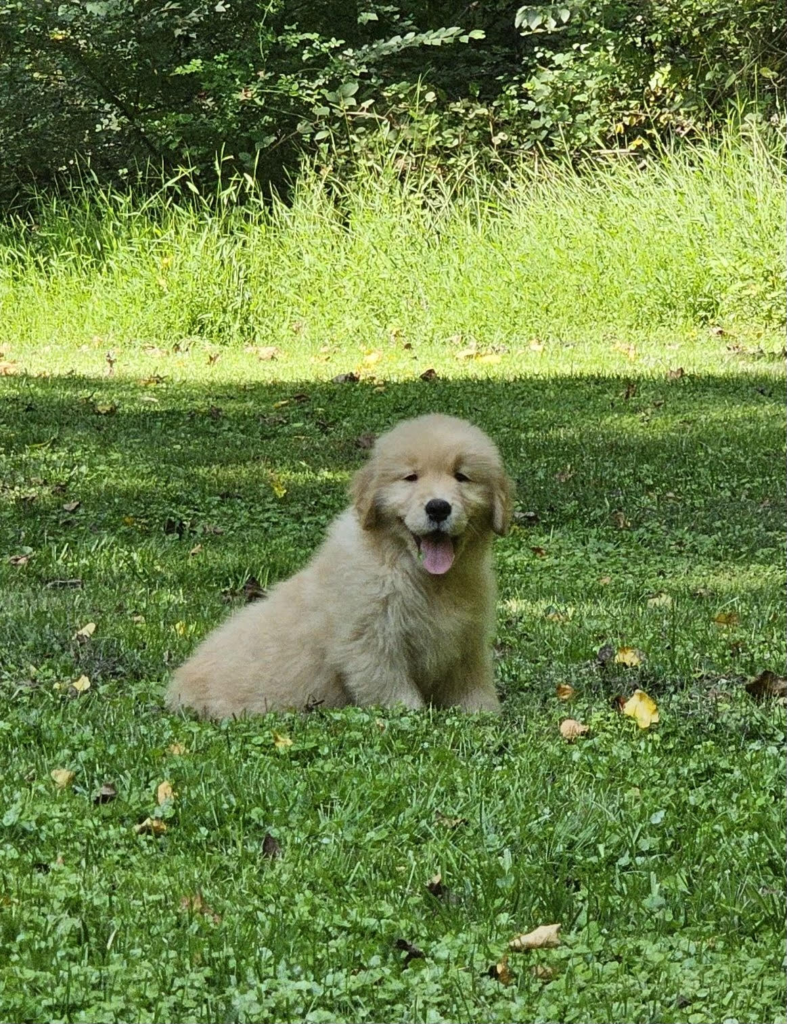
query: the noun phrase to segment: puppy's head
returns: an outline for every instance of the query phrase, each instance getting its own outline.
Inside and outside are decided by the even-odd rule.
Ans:
[[[468,547],[488,539],[490,532],[505,535],[510,524],[513,489],[494,444],[481,430],[460,419],[441,415],[427,415],[401,423],[378,440],[367,463],[354,477],[351,487],[353,502],[361,525],[368,530],[383,530],[400,539],[411,556],[430,574],[441,575],[447,572]]]

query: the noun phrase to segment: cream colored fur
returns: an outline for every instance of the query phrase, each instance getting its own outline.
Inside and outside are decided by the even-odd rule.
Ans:
[[[353,504],[334,521],[322,546],[303,570],[273,589],[267,598],[244,608],[213,632],[173,676],[166,698],[171,709],[187,706],[214,718],[318,706],[326,708],[350,705],[459,706],[469,711],[499,711],[494,685],[490,643],[494,624],[495,588],[491,560],[492,533],[504,534],[509,527],[512,489],[494,444],[477,428],[452,416],[430,415],[402,422],[377,441],[369,460],[352,481]],[[418,556],[422,537],[435,529],[424,508],[432,498],[450,502],[453,511],[440,528],[451,536],[455,561],[444,575],[431,575]]]

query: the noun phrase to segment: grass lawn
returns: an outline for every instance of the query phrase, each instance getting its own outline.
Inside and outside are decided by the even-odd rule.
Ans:
[[[0,301],[7,322],[0,389],[0,686],[6,710],[0,725],[0,1020],[34,1022],[576,1022],[580,1024],[784,1023],[784,705],[750,698],[743,684],[766,668],[784,674],[784,394],[781,335],[752,300],[772,279],[756,265],[773,241],[761,171],[695,184],[718,228],[704,214],[688,224],[678,278],[652,241],[679,230],[653,184],[649,246],[608,223],[620,304],[599,269],[592,294],[574,291],[550,319],[543,253],[526,231],[548,228],[502,204],[476,222],[441,211],[445,262],[415,248],[423,228],[366,195],[346,230],[355,255],[316,247],[303,226],[323,221],[294,207],[287,224],[258,224],[282,262],[254,263],[247,222],[239,236],[197,212],[189,222],[115,213],[75,227],[78,210],[42,212],[37,238],[7,227]],[[368,439],[401,418],[433,409],[469,417],[495,437],[519,489],[516,528],[496,545],[500,598],[497,662],[502,718],[358,709],[211,724],[163,713],[165,675],[243,596],[250,576],[263,587],[301,567],[338,509]],[[254,315],[271,330],[247,335],[243,312],[211,329],[187,321],[191,297],[213,315],[230,317],[227,292],[195,294],[200,244],[216,255],[220,235],[226,264],[244,288],[258,279]],[[643,731],[615,705],[639,686],[658,702],[661,723]],[[563,925],[559,948],[508,954],[512,937],[549,922]],[[751,288],[740,296],[703,248],[726,240]],[[576,246],[552,250],[555,278],[566,289],[577,249],[605,252],[578,229]],[[146,271],[163,278],[187,258],[197,261],[156,297],[159,321],[149,315]],[[605,645],[641,652],[634,668],[596,657]],[[568,716],[591,727],[574,745],[564,742],[557,727]],[[513,284],[531,305],[537,328],[510,305]],[[575,201],[576,224],[607,207]],[[491,254],[503,252],[515,268],[504,282]],[[673,307],[692,238],[696,260]],[[539,266],[534,298],[524,248]],[[753,210],[762,209],[746,228],[736,201]],[[463,231],[465,263],[449,261]],[[576,689],[569,704],[555,695],[560,683]],[[620,279],[629,243],[632,273]],[[297,281],[289,294],[277,268]]]

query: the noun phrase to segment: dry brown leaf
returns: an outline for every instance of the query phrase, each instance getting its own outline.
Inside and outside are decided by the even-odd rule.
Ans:
[[[664,592],[660,592],[647,600],[648,607],[661,607],[668,608],[672,606],[673,601],[671,596]]]
[[[555,973],[554,968],[545,965],[537,964],[530,967],[530,973],[536,979],[545,983],[551,981],[554,977]]]
[[[546,549],[542,547],[538,546],[531,546],[530,550],[537,557],[546,557],[547,553]]]
[[[761,700],[767,698],[787,698],[787,678],[778,677],[773,671],[765,670],[747,684],[745,689],[753,698]]]
[[[275,837],[269,833],[266,833],[262,843],[262,852],[263,856],[273,859],[280,857],[282,853],[281,846]]]
[[[105,804],[113,801],[117,796],[117,789],[112,783],[104,783],[93,797],[93,803],[97,805]]]
[[[62,510],[68,513],[71,513],[77,510],[81,506],[81,501],[75,500],[64,504],[63,503]]]
[[[487,972],[488,976],[496,980],[501,984],[505,986],[512,984],[515,979],[515,975],[511,971],[508,964],[508,956],[504,955],[498,963],[491,965]]]
[[[286,735],[273,731],[272,734],[274,745],[277,749],[282,750],[289,748],[293,745],[293,741]]]
[[[260,361],[270,361],[278,359],[282,353],[276,346],[264,346],[253,350]]]
[[[631,523],[623,511],[619,510],[614,513],[613,517],[615,520],[616,524],[619,529],[628,529],[631,527]]]
[[[170,782],[166,780],[164,780],[157,786],[156,795],[157,802],[160,806],[168,802],[174,801],[176,797],[176,794]]]
[[[720,627],[729,627],[738,625],[740,622],[740,616],[734,611],[718,613],[713,620],[714,624]]]
[[[623,704],[622,709],[623,714],[634,718],[641,729],[645,729],[659,722],[659,713],[655,701],[643,690],[637,689],[631,697]]]
[[[8,561],[10,565],[17,566],[24,566],[29,562],[30,558],[30,554],[18,554],[20,555],[9,556]]]
[[[76,631],[71,640],[83,641],[82,642],[89,640],[96,630],[96,623],[92,622],[88,622],[85,626]]]
[[[512,951],[521,952],[533,949],[555,948],[560,945],[559,933],[561,928],[560,924],[541,925],[529,933],[524,933],[517,936],[509,942],[509,947]]]
[[[679,368],[669,370],[667,374],[667,380],[677,380],[683,378],[685,375],[685,370],[681,367],[677,367]]]
[[[644,658],[644,654],[636,648],[630,647],[620,647],[615,654],[614,663],[629,667],[637,667],[643,664]]]
[[[0,361],[0,376],[8,376],[16,374],[18,372],[18,368],[15,362],[11,361]]]
[[[566,742],[573,742],[579,737],[589,732],[589,727],[574,719],[565,719],[560,723],[559,730],[561,735]]]
[[[604,576],[599,579],[600,584],[605,586],[609,585],[612,581],[612,577],[608,576]]]
[[[76,776],[74,771],[67,769],[59,768],[51,771],[50,775],[58,789],[64,789],[71,786]]]
[[[556,695],[559,700],[564,701],[570,701],[576,694],[576,688],[569,684],[558,684],[556,688]]]
[[[355,383],[359,381],[360,379],[357,373],[350,371],[351,372],[342,373],[332,378],[332,383],[336,384]]]
[[[216,924],[221,923],[221,916],[214,912],[211,906],[206,903],[201,893],[198,891],[192,896],[186,896],[182,897],[180,903],[181,909],[187,912],[204,916]]]
[[[203,549],[202,544],[196,544],[189,552],[189,557],[194,557],[201,553]]]
[[[427,382],[439,379],[436,370],[433,368],[428,368],[419,375],[419,379]]]
[[[167,825],[162,819],[148,817],[142,822],[134,826],[134,832],[140,834],[158,836],[163,835],[167,830]]]

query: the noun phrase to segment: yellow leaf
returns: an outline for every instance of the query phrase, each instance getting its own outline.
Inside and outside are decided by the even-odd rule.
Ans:
[[[173,627],[174,631],[180,636],[184,636],[187,631],[187,626],[185,622],[181,620],[175,623]]]
[[[627,702],[622,707],[623,714],[634,718],[640,728],[645,729],[659,722],[659,712],[656,704],[648,694],[638,688]]]
[[[374,365],[381,361],[383,357],[381,352],[377,351],[371,351],[365,355],[363,360],[364,364],[369,365]]]
[[[529,347],[530,351],[539,353],[544,351],[544,344],[536,339],[535,339],[530,342]]]
[[[282,408],[290,404],[290,399],[284,399],[273,403],[272,408],[277,409]]]
[[[272,734],[275,747],[281,750],[293,746],[293,741],[287,736],[274,731]]]
[[[541,926],[528,933],[524,933],[517,936],[509,942],[509,948],[514,951],[521,952],[533,949],[554,948],[560,945],[559,933],[561,928],[561,924],[551,924]]]
[[[463,361],[469,359],[475,359],[478,355],[478,350],[474,346],[457,352],[455,358],[458,360]]]
[[[574,742],[580,736],[589,732],[589,727],[573,719],[566,719],[560,723],[559,730],[563,738],[568,742]]]
[[[480,356],[478,359],[478,363],[489,364],[497,364],[501,362],[501,355],[496,353],[488,353]]]
[[[575,688],[569,684],[558,684],[556,688],[556,695],[559,700],[566,701],[570,700],[575,696],[576,692]]]
[[[57,787],[61,789],[70,787],[74,780],[76,773],[71,770],[61,768],[52,770],[50,774]]]
[[[174,791],[170,782],[165,780],[158,785],[156,792],[156,797],[158,805],[162,805],[169,801],[174,801],[176,794]]]
[[[83,693],[89,689],[91,685],[90,679],[86,675],[82,675],[72,684],[72,688],[79,694]]]
[[[636,667],[642,664],[644,657],[641,652],[635,648],[629,647],[622,647],[617,651],[614,659],[616,664],[621,664],[627,667]]]
[[[169,754],[176,756],[182,756],[187,753],[187,749],[184,744],[183,744],[177,742],[170,745],[167,749]]]
[[[96,629],[96,623],[92,622],[89,622],[75,633],[72,639],[77,640],[87,640],[92,636]]]
[[[716,625],[720,627],[725,627],[738,625],[740,622],[740,617],[737,612],[732,611],[730,612],[722,612],[716,615],[713,620]]]
[[[162,819],[148,817],[141,823],[133,827],[136,834],[144,834],[156,836],[163,835],[167,830],[167,825]]]

